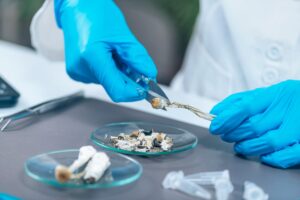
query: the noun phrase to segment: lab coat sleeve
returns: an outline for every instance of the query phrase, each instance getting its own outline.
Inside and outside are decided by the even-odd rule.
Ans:
[[[43,5],[37,12],[34,16],[30,25],[31,41],[32,46],[37,50],[37,52],[50,60],[55,61],[60,61],[64,60],[64,50],[63,33],[61,29],[59,29],[56,23],[54,13],[54,0],[45,0]]]

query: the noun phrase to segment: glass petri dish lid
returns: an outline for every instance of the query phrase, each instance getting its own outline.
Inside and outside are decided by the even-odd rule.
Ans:
[[[104,152],[109,156],[111,164],[99,181],[95,183],[91,184],[86,183],[81,180],[70,180],[69,182],[63,183],[58,182],[55,178],[55,167],[59,164],[67,166],[70,166],[74,160],[76,160],[78,156],[79,150],[75,149],[71,149],[69,150],[63,150],[46,153],[34,156],[28,159],[25,163],[25,171],[28,176],[40,182],[53,186],[57,187],[70,188],[93,189],[100,188],[108,188],[120,186],[128,184],[133,182],[141,176],[142,172],[142,166],[135,160],[124,155],[118,154],[111,152]]]
[[[198,141],[197,137],[193,134],[186,130],[182,129],[172,126],[155,123],[137,122],[123,122],[119,123],[115,123],[106,125],[95,130],[91,135],[91,139],[95,144],[100,146],[108,150],[120,153],[134,155],[149,156],[153,156],[173,154],[192,149],[197,145]],[[153,130],[157,132],[167,133],[166,134],[173,139],[173,146],[170,151],[148,152],[142,152],[126,150],[118,148],[113,145],[110,140],[110,136],[117,136],[121,133],[129,134],[134,131],[138,130],[140,129],[149,130]]]

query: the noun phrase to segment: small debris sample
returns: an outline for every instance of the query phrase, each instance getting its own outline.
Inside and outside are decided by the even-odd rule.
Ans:
[[[167,109],[165,108],[169,106],[167,101],[161,98],[155,97],[157,98],[153,98],[151,101],[151,104],[153,108],[158,109]]]
[[[155,132],[154,130],[147,131],[142,129],[133,131],[129,134],[121,133],[117,136],[112,136],[109,138],[112,145],[117,148],[129,151],[144,152],[158,152],[167,151],[171,150],[171,149],[173,145],[173,139],[166,134],[164,133],[159,132]]]

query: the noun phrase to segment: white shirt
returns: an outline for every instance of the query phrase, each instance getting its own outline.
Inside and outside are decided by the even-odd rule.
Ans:
[[[178,90],[182,90],[211,98],[212,99],[219,100],[230,94],[246,90],[269,85],[288,79],[299,79],[300,75],[300,0],[202,0],[201,9],[201,15],[199,15],[195,28],[186,56],[183,68],[177,75],[172,83],[172,87]]]
[[[201,13],[198,17],[186,56],[183,67],[172,82],[172,87],[176,90],[183,91],[196,94],[210,98],[214,100],[219,100],[232,93],[269,85],[288,79],[299,79],[300,75],[300,0],[201,0]],[[53,0],[47,0],[44,5],[34,18],[31,28],[33,44],[39,52],[52,59],[59,59],[63,58],[63,42],[61,30],[56,27],[53,11]]]

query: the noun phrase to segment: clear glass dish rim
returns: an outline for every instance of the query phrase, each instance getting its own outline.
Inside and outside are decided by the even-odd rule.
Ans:
[[[63,150],[58,150],[40,154],[33,156],[26,160],[24,166],[25,171],[28,176],[35,180],[55,187],[75,189],[92,189],[109,188],[121,186],[126,185],[135,181],[139,179],[143,172],[143,168],[141,164],[136,160],[128,156],[122,154],[111,152],[105,152],[108,153],[113,154],[117,156],[119,156],[131,161],[132,162],[138,166],[139,172],[133,176],[129,178],[117,182],[113,182],[108,184],[93,184],[77,185],[69,183],[60,183],[56,181],[53,181],[42,178],[38,176],[29,170],[27,166],[27,162],[31,159],[41,157],[47,155],[63,153],[74,152],[79,152],[79,149],[67,149]]]
[[[118,153],[130,155],[145,156],[156,156],[174,154],[179,153],[185,151],[190,150],[196,147],[198,143],[198,138],[192,133],[184,129],[178,128],[170,125],[154,123],[150,122],[145,122],[134,121],[130,122],[122,122],[110,123],[102,126],[98,128],[91,133],[90,138],[94,144],[110,151],[116,152]],[[109,146],[97,141],[94,135],[99,129],[111,126],[121,125],[125,125],[128,124],[148,124],[156,125],[173,128],[178,130],[186,132],[194,136],[196,141],[189,146],[188,147],[172,151],[154,152],[137,152],[124,150]]]

